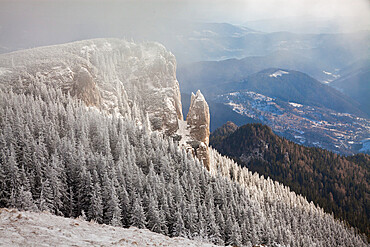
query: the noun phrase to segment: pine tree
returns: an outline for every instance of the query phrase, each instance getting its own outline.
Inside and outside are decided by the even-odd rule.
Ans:
[[[213,210],[214,207],[209,207],[208,216],[208,221],[207,230],[208,236],[212,243],[214,243],[220,245],[224,244],[223,240],[222,239],[222,235],[221,235],[219,226],[216,222],[216,219]]]
[[[237,222],[234,222],[234,223],[231,229],[231,234],[226,244],[234,246],[240,246],[241,244],[241,239],[240,230],[239,226]]]
[[[20,181],[19,180],[19,172],[18,165],[16,161],[16,157],[14,149],[12,145],[10,145],[10,148],[7,153],[5,159],[4,166],[3,164],[5,179],[4,177],[5,188],[3,192],[4,197],[2,201],[3,201],[7,208],[8,207],[16,207],[17,203],[16,202],[16,191],[18,190]]]
[[[178,210],[175,215],[175,222],[173,226],[172,236],[179,237],[187,237],[187,231],[185,227],[185,224],[183,220],[181,212]]]
[[[120,202],[121,214],[122,223],[124,227],[128,227],[129,226],[130,218],[130,202],[129,195],[126,190],[125,187],[122,187],[121,190],[119,197]]]
[[[106,214],[106,216],[109,220],[109,224],[115,226],[122,226],[121,212],[121,208],[120,208],[118,196],[117,196],[115,188],[112,183],[111,193],[111,197],[109,201],[108,202],[108,208]]]
[[[198,228],[197,224],[198,220],[198,214],[197,209],[195,204],[195,200],[193,194],[194,193],[191,193],[187,207],[185,213],[185,225],[188,230],[189,228],[189,230],[192,235],[196,235],[197,228]]]
[[[110,207],[109,203],[111,199],[112,186],[112,182],[110,178],[108,176],[107,172],[105,172],[102,178],[102,185],[101,192],[103,208],[103,222],[108,225],[111,219],[111,215],[109,211],[109,207]]]
[[[161,233],[161,228],[162,222],[160,222],[160,215],[159,217],[160,212],[158,208],[157,202],[154,198],[153,196],[149,195],[148,199],[149,199],[148,203],[147,212],[146,217],[147,215],[147,228],[152,231],[159,233]]]
[[[98,182],[96,182],[92,191],[90,206],[88,212],[88,218],[91,220],[93,220],[99,223],[103,223],[103,204],[101,194],[101,190]]]
[[[142,206],[141,198],[138,196],[134,201],[131,211],[132,212],[131,217],[131,225],[140,228],[145,228],[146,224],[146,218],[143,207]]]
[[[53,198],[53,194],[52,189],[50,185],[50,183],[48,179],[46,179],[41,181],[41,190],[39,199],[38,204],[40,206],[38,206],[41,211],[45,211],[54,212]]]
[[[30,191],[24,190],[24,188],[22,185],[19,192],[19,196],[17,201],[19,202],[19,208],[23,210],[32,211],[37,211],[37,207],[34,202]]]

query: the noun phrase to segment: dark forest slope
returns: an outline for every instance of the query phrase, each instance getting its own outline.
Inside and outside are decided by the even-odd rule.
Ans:
[[[259,124],[247,124],[234,131],[230,128],[222,128],[230,131],[214,131],[210,138],[210,144],[222,154],[233,158],[250,170],[283,183],[288,186],[294,191],[301,194],[321,206],[328,212],[333,212],[336,218],[344,219],[364,232],[369,236],[370,223],[369,222],[370,214],[369,210],[370,206],[369,182],[370,156],[361,154],[348,157],[344,157],[322,149],[305,147],[294,143],[278,136],[267,126]]]

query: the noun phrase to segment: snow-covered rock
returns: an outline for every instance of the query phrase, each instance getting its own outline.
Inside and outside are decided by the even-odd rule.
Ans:
[[[197,156],[203,163],[209,171],[209,154],[208,150],[210,130],[210,118],[209,107],[202,93],[198,90],[196,94],[192,93],[191,97],[191,101],[189,111],[186,119],[187,123],[187,126],[190,131],[190,135],[191,139],[198,142],[193,144],[193,147]]]
[[[207,243],[198,242],[183,238],[172,238],[143,229],[139,229],[134,227],[127,229],[105,225],[101,225],[93,222],[88,222],[81,219],[75,219],[59,217],[45,212],[40,213],[30,212],[21,212],[14,209],[10,210],[4,208],[0,210],[0,246],[95,246],[123,246],[127,247],[132,246],[176,246],[180,247],[191,246],[215,246]]]
[[[192,93],[191,97],[191,101],[189,111],[186,120],[188,125],[190,129],[190,134],[193,139],[204,142],[208,147],[209,141],[209,134],[210,120],[209,107],[202,93],[198,90],[196,94]]]
[[[276,78],[281,76],[285,74],[289,74],[289,72],[281,70],[278,70],[272,74],[269,75],[269,77],[275,77]]]
[[[84,101],[87,105],[96,107],[107,112],[125,115],[135,118],[139,122],[144,122],[143,116],[148,114],[152,129],[163,131],[170,135],[176,132],[178,128],[178,120],[183,119],[181,107],[181,99],[178,82],[176,78],[176,61],[174,55],[169,52],[161,44],[149,42],[139,44],[117,39],[94,39],[59,45],[24,50],[0,55],[0,85],[16,87],[17,91],[26,89],[31,84],[41,82],[48,86],[59,88]]]
[[[208,105],[204,97],[199,91],[193,96],[187,120],[184,125],[179,84],[176,77],[176,61],[174,55],[165,49],[160,43],[148,42],[139,44],[117,39],[93,39],[52,46],[42,47],[9,53],[0,55],[0,87],[12,87],[16,91],[26,92],[34,84],[39,84],[60,89],[74,97],[80,99],[87,105],[112,114],[128,117],[136,121],[139,126],[145,125],[154,131],[160,131],[170,136],[180,135],[187,148],[202,161],[205,166],[209,169],[209,157],[208,153],[210,118]]]

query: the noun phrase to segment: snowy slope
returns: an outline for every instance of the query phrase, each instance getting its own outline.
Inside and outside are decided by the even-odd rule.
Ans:
[[[146,230],[133,227],[127,229],[94,223],[85,221],[81,219],[74,219],[59,217],[49,213],[21,212],[15,209],[9,210],[4,208],[0,210],[0,246],[185,246],[215,246],[210,244],[202,243],[178,237],[172,238]]]

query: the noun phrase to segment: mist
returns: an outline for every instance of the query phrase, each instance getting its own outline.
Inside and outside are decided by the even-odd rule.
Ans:
[[[249,28],[254,32],[274,32],[285,31],[297,33],[352,33],[370,29],[370,3],[366,0],[327,0],[323,1],[315,0],[233,0],[229,1],[211,0],[155,0],[117,1],[91,1],[87,0],[67,1],[55,0],[51,1],[25,0],[21,1],[0,1],[0,53],[21,49],[93,38],[114,37],[137,41],[157,41],[162,43],[176,55],[181,64],[201,60],[216,60],[253,55],[266,55],[260,52],[250,53],[237,52],[232,50],[242,50],[250,43],[242,45],[239,40],[236,48],[233,47],[234,40],[227,43],[224,37],[215,40],[211,32],[205,33],[209,28],[200,27],[200,23],[228,23]],[[247,34],[238,32],[239,36]]]

